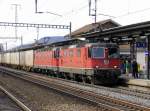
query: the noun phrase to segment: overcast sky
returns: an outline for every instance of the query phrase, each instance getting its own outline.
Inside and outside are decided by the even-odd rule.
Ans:
[[[55,13],[60,15],[62,16],[58,16],[50,14],[35,14],[35,0],[0,0],[0,22],[15,22],[15,8],[12,4],[19,4],[18,11],[18,22],[31,23],[39,23],[59,25],[60,24],[65,25],[69,25],[69,22],[72,22],[72,31],[73,31],[87,24],[94,22],[94,18],[89,16],[88,13],[88,1],[90,0],[38,0],[38,11],[43,12],[50,12]],[[140,22],[149,21],[150,21],[150,0],[97,0],[97,8],[98,6],[97,15],[97,21],[100,21],[106,19],[112,19],[122,25],[126,25]],[[34,41],[37,37],[37,33],[35,28],[18,28],[18,37],[22,36],[24,41],[22,42],[26,43],[30,43]],[[65,35],[70,32],[68,31],[70,30],[64,30],[60,29],[58,30],[50,29],[40,29],[39,32],[39,38],[46,36],[61,36]],[[15,32],[14,28],[10,27],[0,27],[0,37],[14,37],[15,35],[14,31]],[[4,43],[7,41],[9,45],[8,47],[10,47],[15,46],[19,44],[19,39],[18,41],[14,40],[1,40],[0,38],[0,43]],[[100,15],[102,14],[109,15],[113,17],[106,16]]]

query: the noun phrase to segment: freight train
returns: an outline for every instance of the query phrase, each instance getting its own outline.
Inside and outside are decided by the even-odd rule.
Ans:
[[[1,65],[6,66],[7,66],[18,69],[22,69],[27,71],[31,71],[38,72],[46,74],[50,76],[58,77],[66,79],[95,84],[112,84],[116,83],[121,73],[120,72],[120,68],[119,49],[117,45],[118,44],[110,43],[101,43],[99,42],[95,43],[91,43],[79,40],[73,39],[75,40],[69,40],[55,43],[47,44],[49,45],[35,46],[30,48],[13,50],[14,51],[7,51],[0,54],[0,61]]]

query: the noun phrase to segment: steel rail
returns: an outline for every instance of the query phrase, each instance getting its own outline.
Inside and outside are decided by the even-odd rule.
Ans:
[[[150,99],[150,92],[146,91],[145,91],[134,89],[129,88],[125,87],[121,87],[121,86],[114,88],[107,87],[95,85],[91,84],[85,83],[75,81],[65,80],[67,79],[58,78],[54,77],[55,79],[67,82],[77,84],[84,86],[93,87],[95,88],[107,90],[113,92],[124,94],[132,96],[134,96],[145,99]],[[41,77],[40,74],[39,77]]]
[[[84,86],[92,87],[105,90],[118,93],[125,94],[131,96],[133,96],[144,99],[150,99],[150,92],[146,91],[132,89],[124,87],[111,88],[109,87],[100,86],[91,84],[85,83],[74,81],[67,80],[65,79],[53,77],[56,79],[62,81],[76,84]],[[43,76],[39,75],[38,76],[37,74],[35,75],[40,77],[38,78],[43,78],[44,80]],[[34,75],[32,75],[34,76],[36,76]]]
[[[0,85],[0,90],[2,91],[12,100],[24,111],[31,111],[29,108],[20,101],[14,96],[3,87]]]
[[[111,88],[109,87],[100,86],[91,84],[85,83],[75,81],[65,80],[67,79],[57,78],[55,77],[53,78],[61,81],[72,83],[83,86],[91,87],[99,89],[101,89],[113,92],[118,93],[124,94],[129,96],[133,96],[143,99],[150,99],[150,92],[146,91],[137,90],[124,87]],[[44,78],[42,79],[46,78],[39,75],[35,75],[38,76],[40,77],[38,78]],[[34,74],[33,76],[35,76]]]
[[[125,94],[131,96],[133,96],[144,99],[150,99],[150,92],[146,91],[137,90],[124,87],[111,88],[107,87],[94,85],[92,84],[93,85],[85,83],[84,83],[73,81],[68,80],[60,78],[59,78],[53,77],[58,80],[67,82],[76,84],[84,86],[92,87],[105,90],[118,93]],[[42,76],[38,74],[39,75],[35,74],[37,75],[31,75],[34,76],[39,76],[37,77],[41,78],[45,79],[46,78]],[[22,72],[20,73],[27,74],[26,72]]]
[[[113,102],[119,104],[121,108],[122,107],[127,108],[129,107],[129,109],[128,109],[129,111],[131,107],[132,111],[133,109],[136,110],[137,110],[149,111],[150,110],[148,107],[148,110],[146,108],[146,107],[133,103],[122,100],[117,99],[118,102],[115,101],[117,100],[111,97],[108,97],[104,95],[95,93],[93,91],[89,91],[89,92],[88,94],[87,90],[83,90],[80,92],[84,92],[84,95],[81,96],[85,97],[83,96],[86,95],[88,95],[88,97],[92,97],[90,96],[95,95],[94,99],[98,99],[98,100],[94,100],[98,102],[100,100],[103,100],[103,102],[109,104]],[[71,86],[65,84],[66,88],[63,89],[67,89],[69,87],[70,90]],[[63,87],[64,87],[64,84],[60,83],[58,84]],[[111,106],[115,106],[118,107],[118,106],[114,104]],[[55,83],[57,81],[53,80],[51,80]],[[76,87],[71,87],[74,88],[76,91]],[[107,101],[111,102],[109,103],[105,102]],[[42,80],[43,82],[43,79],[39,79]],[[35,79],[35,76],[34,77]]]

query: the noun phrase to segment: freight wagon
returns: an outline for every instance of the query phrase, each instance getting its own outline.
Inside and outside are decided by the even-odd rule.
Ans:
[[[24,50],[26,51],[22,51],[18,52],[20,53],[20,65],[21,69],[23,69],[27,71],[30,71],[33,67],[34,53],[34,51],[32,50]]]

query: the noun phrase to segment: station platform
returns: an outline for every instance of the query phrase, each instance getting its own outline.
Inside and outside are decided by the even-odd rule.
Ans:
[[[124,75],[120,77],[126,81],[126,84],[130,85],[134,85],[139,86],[146,87],[150,88],[150,80],[146,79],[136,79],[130,76],[131,77]]]
[[[150,80],[140,79],[129,79],[127,82],[127,84],[132,85],[141,86],[145,87],[149,87],[150,89]]]

